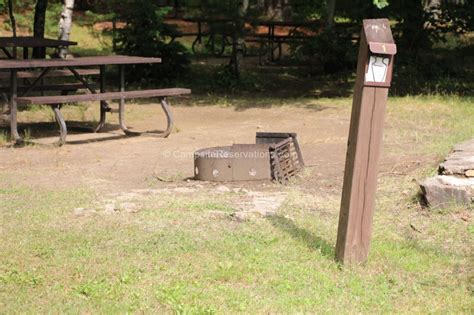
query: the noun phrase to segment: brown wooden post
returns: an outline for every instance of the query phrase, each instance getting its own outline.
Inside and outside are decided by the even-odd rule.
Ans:
[[[384,121],[388,92],[391,82],[393,66],[393,61],[396,50],[389,24],[388,19],[372,19],[363,21],[358,59],[357,74],[353,102],[345,170],[337,240],[336,249],[336,260],[345,264],[366,262],[371,238],[373,216],[375,205],[375,196],[377,184],[378,164],[382,144]]]

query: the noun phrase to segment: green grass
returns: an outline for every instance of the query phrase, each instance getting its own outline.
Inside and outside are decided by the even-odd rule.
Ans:
[[[396,216],[390,205],[393,201],[380,198],[375,223],[376,227],[370,260],[367,265],[341,269],[333,260],[333,247],[337,220],[336,199],[318,205],[314,213],[314,197],[291,189],[289,199],[279,211],[279,217],[241,223],[226,218],[210,219],[207,211],[227,209],[229,204],[206,197],[196,202],[192,198],[161,195],[147,199],[138,213],[132,215],[122,214],[111,216],[99,213],[86,217],[75,217],[71,212],[74,207],[94,207],[95,195],[89,191],[45,191],[5,185],[0,191],[3,223],[0,268],[0,306],[3,312],[82,312],[143,312],[172,311],[177,313],[282,312],[324,312],[328,313],[379,312],[421,313],[432,312],[468,312],[473,302],[467,278],[468,258],[468,242],[472,241],[473,233],[461,222],[442,214],[434,214],[428,220],[426,232],[419,236],[410,234],[395,223],[385,225],[386,219],[417,214],[399,205]],[[380,195],[387,193],[383,184]]]
[[[340,198],[339,193],[313,193],[295,183],[281,189],[289,193],[276,217],[239,222],[229,217],[210,216],[211,211],[233,212],[240,196],[232,192],[217,196],[201,191],[195,194],[153,194],[137,201],[140,210],[136,213],[121,212],[111,215],[103,213],[98,195],[86,188],[79,190],[56,190],[36,189],[10,184],[15,173],[3,171],[0,175],[0,214],[2,219],[0,250],[0,309],[1,313],[125,313],[129,312],[220,313],[439,313],[470,313],[474,305],[473,291],[472,246],[474,239],[474,228],[472,222],[460,219],[465,214],[472,214],[472,210],[458,206],[442,211],[428,212],[420,207],[416,199],[417,183],[412,179],[421,179],[433,170],[436,163],[421,165],[403,174],[381,174],[379,185],[372,246],[367,264],[343,268],[333,260]],[[473,102],[471,98],[435,97],[390,98],[385,139],[387,153],[437,158],[447,153],[453,144],[473,136]],[[345,111],[349,109],[350,99],[301,101],[304,106],[339,104]],[[98,210],[83,216],[73,215],[73,209],[79,207]],[[232,99],[224,106],[234,106],[240,99]]]

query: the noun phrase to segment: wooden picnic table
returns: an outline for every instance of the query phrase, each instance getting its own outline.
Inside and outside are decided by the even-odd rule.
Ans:
[[[263,26],[268,28],[266,34],[254,34],[250,33],[246,34],[246,38],[254,42],[258,42],[262,44],[261,51],[265,45],[268,47],[270,61],[274,61],[280,58],[282,50],[282,43],[289,42],[294,39],[293,33],[300,28],[305,28],[322,25],[320,21],[316,20],[308,21],[283,21],[255,19],[245,19],[245,23],[255,26]],[[197,24],[197,33],[190,33],[184,35],[192,35],[196,37],[192,45],[193,53],[198,45],[202,45],[204,36],[210,36],[207,45],[210,49],[214,56],[222,56],[226,46],[231,46],[232,42],[227,38],[233,35],[229,33],[228,28],[218,33],[213,29],[215,25],[227,25],[231,28],[234,27],[236,21],[225,17],[200,17],[184,18],[183,21],[189,22]],[[285,35],[276,35],[276,27],[289,27],[292,29]],[[209,28],[206,33],[203,29],[203,24],[208,24]],[[275,51],[278,47],[278,58],[275,57]],[[307,38],[300,36],[298,39]],[[216,35],[220,35],[220,38],[216,38]]]
[[[23,48],[23,58],[28,60],[29,48],[38,48],[42,50],[41,55],[45,57],[46,48],[54,48],[77,45],[77,42],[60,40],[55,39],[43,38],[28,36],[23,36],[19,37],[0,37],[0,48],[5,54],[9,59],[15,59],[17,56],[17,48]],[[8,51],[8,47],[12,49],[12,52]]]
[[[281,58],[282,50],[282,43],[287,43],[295,39],[293,35],[299,28],[307,28],[317,26],[322,26],[321,21],[316,20],[308,21],[289,21],[267,20],[253,20],[249,21],[252,25],[267,26],[267,31],[266,36],[260,36],[256,35],[250,36],[258,39],[260,37],[267,42],[262,44],[268,44],[269,57],[270,61],[275,61]],[[276,27],[287,27],[292,28],[284,35],[276,35]],[[278,53],[277,58],[275,55],[275,49],[278,49]],[[297,39],[309,38],[309,36],[300,37]]]
[[[22,142],[17,129],[17,105],[47,104],[52,106],[60,129],[60,144],[64,144],[67,133],[66,123],[60,111],[61,105],[68,103],[84,101],[100,101],[100,120],[97,126],[93,131],[99,131],[105,126],[106,113],[111,111],[107,100],[119,100],[119,119],[121,129],[127,134],[138,134],[127,129],[124,121],[125,105],[125,99],[134,98],[140,98],[159,97],[168,122],[167,129],[161,134],[165,138],[171,131],[173,120],[166,98],[172,96],[191,93],[186,89],[160,89],[136,91],[125,91],[125,65],[142,64],[153,64],[162,63],[160,58],[114,55],[107,56],[82,57],[67,59],[42,59],[20,60],[16,59],[6,60],[0,60],[0,71],[5,70],[10,72],[9,98],[10,102],[10,125],[12,138],[17,142]],[[43,79],[48,77],[48,72],[61,69],[70,71],[88,94],[40,96],[28,96]],[[106,66],[119,65],[120,83],[118,92],[106,92]],[[21,95],[19,95],[18,84],[18,70],[41,70],[34,80]],[[100,71],[99,91],[89,84],[86,79],[79,71],[85,67],[98,67]]]

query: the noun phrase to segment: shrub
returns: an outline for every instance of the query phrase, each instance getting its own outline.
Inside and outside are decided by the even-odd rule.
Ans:
[[[293,47],[294,52],[298,58],[303,60],[309,64],[313,73],[334,73],[353,68],[356,61],[356,56],[357,50],[352,43],[350,36],[351,35],[344,32],[333,30],[327,30],[320,33],[316,36],[306,41],[300,45]]]
[[[189,57],[186,48],[179,43],[171,40],[178,32],[173,26],[164,23],[164,19],[170,8],[159,8],[156,3],[146,0],[128,0],[126,1],[114,1],[112,5],[116,20],[124,23],[123,27],[118,29],[115,33],[114,38],[116,45],[116,52],[122,54],[150,57],[161,57],[163,61],[161,65],[145,66],[137,66],[130,68],[127,78],[137,80],[141,79],[150,80],[173,80],[187,71],[189,64]]]

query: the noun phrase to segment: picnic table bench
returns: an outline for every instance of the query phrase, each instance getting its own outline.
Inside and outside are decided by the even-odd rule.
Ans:
[[[125,99],[151,98],[156,97],[160,99],[161,106],[167,118],[167,127],[159,136],[166,137],[171,133],[173,125],[173,117],[168,104],[167,98],[171,96],[185,95],[192,92],[188,89],[175,88],[169,89],[155,89],[135,91],[125,91],[125,75],[124,66],[135,64],[152,64],[161,62],[161,58],[151,58],[114,55],[116,56],[105,56],[83,57],[71,59],[46,59],[24,60],[0,60],[0,70],[8,70],[10,74],[10,124],[12,137],[18,144],[23,141],[19,135],[17,128],[17,104],[26,105],[39,104],[50,105],[53,109],[60,133],[59,145],[65,144],[67,129],[66,122],[60,110],[63,104],[79,102],[100,101],[100,121],[93,131],[98,132],[105,126],[106,113],[111,111],[107,101],[119,100],[119,118],[120,128],[128,135],[137,135],[142,133],[129,130],[125,123]],[[74,77],[86,92],[86,94],[59,95],[45,96],[28,96],[29,92],[33,91],[40,81],[54,71],[70,71]],[[119,91],[109,92],[105,91],[105,68],[109,65],[119,65],[120,82]],[[29,69],[41,69],[40,73],[36,72],[35,80],[19,95],[18,74]],[[99,67],[99,91],[89,84],[80,72],[82,67]]]

